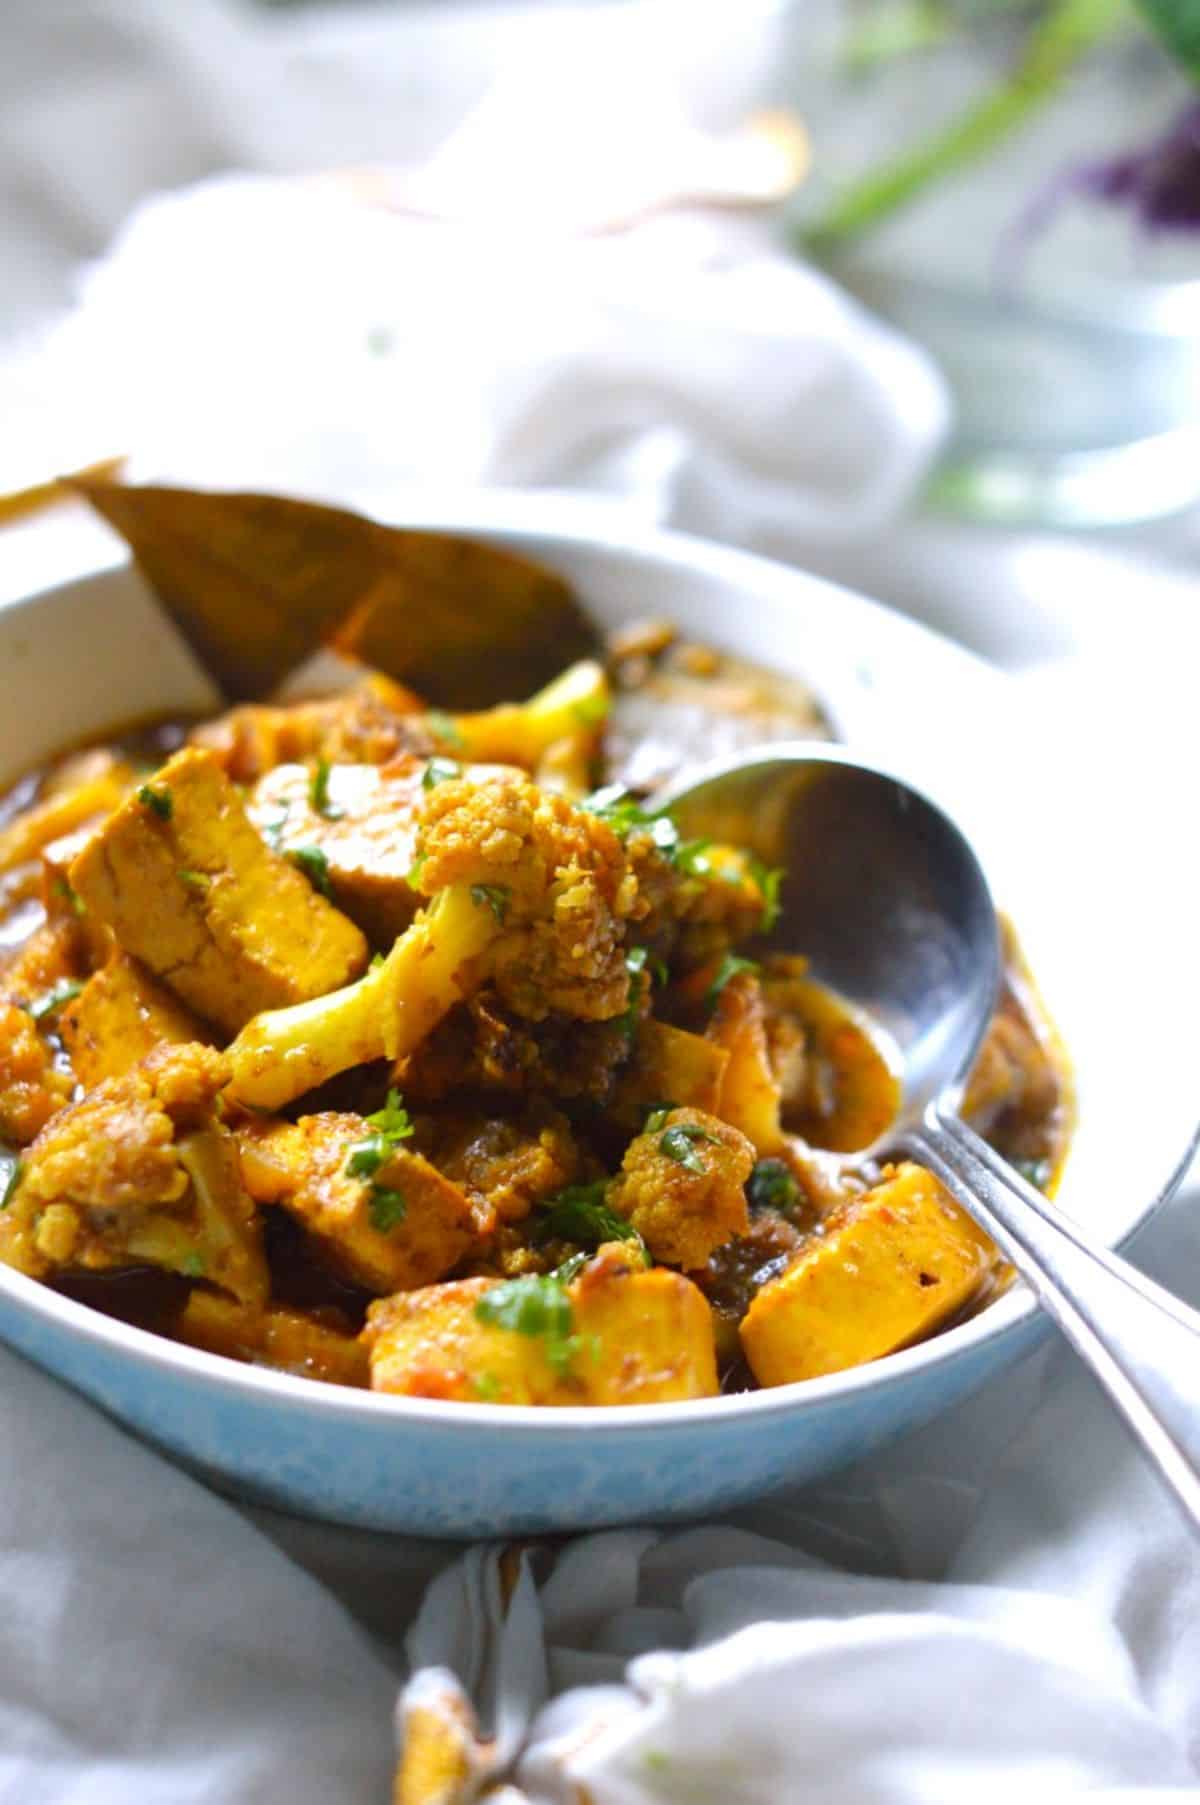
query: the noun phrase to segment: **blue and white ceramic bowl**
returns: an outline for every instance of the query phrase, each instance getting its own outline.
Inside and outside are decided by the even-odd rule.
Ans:
[[[1144,774],[1130,757],[1120,764],[1056,750],[1000,676],[958,648],[880,607],[794,570],[682,537],[625,531],[612,511],[516,495],[389,509],[392,518],[494,538],[540,558],[570,577],[600,622],[664,613],[701,638],[807,678],[822,696],[843,738],[935,795],[972,833],[1002,904],[1010,911],[1077,1064],[1081,1120],[1060,1200],[1112,1243],[1126,1238],[1169,1192],[1191,1135],[1194,1098],[1184,1060],[1152,1060],[1174,1008],[1187,893],[1166,874],[1154,891],[1155,933],[1139,936],[1137,970],[1122,973],[1121,958],[1161,847],[1145,845]],[[1041,1326],[1029,1298],[1018,1290],[936,1340],[842,1375],[759,1393],[650,1408],[535,1410],[373,1396],[226,1361],[107,1319],[0,1266],[0,1337],[219,1486],[256,1501],[349,1524],[454,1538],[571,1529],[708,1514],[848,1464],[959,1400],[1030,1346]],[[48,589],[0,598],[0,778],[10,777],[57,747],[156,709],[200,707],[211,701],[204,678],[113,542],[96,532],[82,574]]]

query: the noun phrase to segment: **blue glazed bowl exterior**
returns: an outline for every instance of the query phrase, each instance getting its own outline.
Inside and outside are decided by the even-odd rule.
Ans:
[[[232,1383],[227,1363],[124,1329],[139,1345],[121,1346],[100,1321],[95,1335],[32,1313],[0,1293],[0,1337],[223,1490],[255,1503],[360,1527],[444,1538],[569,1531],[647,1521],[675,1521],[711,1515],[849,1464],[956,1403],[1034,1343],[1040,1324],[1026,1321],[946,1360],[896,1375],[880,1368],[877,1379],[850,1392],[795,1407],[796,1388],[723,1400],[719,1431],[707,1404],[691,1416],[653,1410],[600,1412],[538,1411],[405,1402],[341,1392],[323,1384],[234,1368],[239,1383]]]

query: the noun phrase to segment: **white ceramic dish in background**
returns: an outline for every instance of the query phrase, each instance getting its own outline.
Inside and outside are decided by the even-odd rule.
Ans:
[[[957,647],[867,601],[790,569],[678,536],[625,531],[611,508],[524,495],[393,502],[388,518],[503,540],[568,575],[602,623],[662,612],[699,636],[810,679],[823,697],[843,738],[935,796],[975,839],[1001,904],[1011,912],[1076,1062],[1081,1117],[1060,1200],[1111,1243],[1126,1239],[1172,1188],[1192,1137],[1196,1105],[1180,1028],[1185,890],[1165,863],[1171,848],[1143,841],[1155,817],[1132,806],[1156,777],[1135,762],[1059,761],[1007,681]],[[648,1409],[539,1411],[397,1399],[343,1390],[221,1360],[116,1323],[0,1267],[0,1336],[221,1485],[274,1505],[360,1525],[458,1537],[518,1533],[705,1514],[844,1465],[960,1398],[1030,1345],[1039,1323],[1023,1291],[933,1341],[850,1373],[768,1392]],[[70,581],[0,605],[0,779],[58,747],[151,710],[205,706],[209,687],[117,548],[99,546],[92,567]],[[1136,967],[1121,969],[1154,868],[1154,932],[1138,935]],[[1102,786],[1061,774],[1103,770]]]

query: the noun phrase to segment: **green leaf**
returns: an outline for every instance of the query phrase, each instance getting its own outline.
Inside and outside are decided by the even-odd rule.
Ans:
[[[0,1147],[0,1210],[6,1209],[10,1204],[19,1184],[23,1171],[23,1162],[20,1156],[15,1150],[5,1147]]]
[[[497,1376],[491,1372],[483,1372],[472,1377],[472,1384],[479,1399],[485,1402],[496,1402],[500,1395],[501,1389],[501,1384]]]
[[[457,779],[462,776],[462,766],[455,760],[438,756],[428,759],[422,778],[422,786],[427,792],[440,783]]]
[[[170,819],[173,813],[173,799],[168,791],[144,784],[136,792],[137,800],[164,821]]]
[[[572,705],[571,712],[581,725],[592,727],[603,723],[607,718],[610,706],[607,694],[596,694],[582,699]]]
[[[720,1145],[719,1139],[696,1124],[685,1123],[671,1126],[660,1136],[659,1148],[662,1153],[693,1173],[706,1174],[708,1169],[693,1143],[702,1142]]]
[[[292,849],[287,855],[290,862],[303,872],[315,889],[324,896],[330,897],[329,861],[322,849],[314,845],[303,845]]]
[[[870,170],[834,199],[828,210],[801,234],[801,249],[820,255],[871,230],[918,198],[928,187],[977,161],[1013,134],[1056,94],[1079,58],[1118,27],[1124,15],[1124,0],[1054,0],[1028,35],[1023,53],[1010,75],[933,134],[892,159]],[[1198,0],[1139,0],[1145,11],[1172,15],[1195,11]],[[1179,17],[1169,21],[1181,47],[1187,34],[1182,32]],[[1164,16],[1158,28],[1165,31],[1168,21]]]
[[[366,1125],[374,1132],[352,1145],[344,1171],[349,1177],[370,1178],[390,1159],[398,1144],[412,1136],[414,1129],[407,1111],[402,1104],[399,1091],[391,1087],[383,1108],[366,1118]]]
[[[331,802],[329,794],[329,783],[331,768],[330,761],[324,757],[319,757],[310,787],[310,799],[314,812],[330,820],[342,819],[344,810]]]
[[[403,1193],[393,1188],[373,1186],[368,1207],[371,1224],[378,1232],[387,1233],[404,1220],[407,1212],[407,1204]]]
[[[211,880],[209,874],[188,868],[179,868],[176,874],[180,881],[188,888],[198,893],[206,892]]]
[[[559,1239],[595,1248],[606,1241],[619,1240],[635,1241],[645,1249],[640,1233],[626,1220],[606,1204],[607,1180],[601,1179],[590,1184],[566,1187],[545,1204],[534,1231],[534,1237],[538,1242]]]
[[[365,1118],[368,1124],[393,1144],[412,1136],[414,1128],[407,1109],[403,1106],[400,1093],[394,1086],[388,1090],[384,1107]]]
[[[653,1107],[646,1117],[643,1133],[654,1134],[666,1127],[669,1116],[678,1105],[670,1100]]]
[[[1200,77],[1200,0],[1135,0],[1136,5],[1168,50],[1193,76]]]
[[[579,1344],[573,1334],[574,1321],[572,1307],[561,1270],[547,1275],[524,1275],[515,1279],[501,1281],[486,1292],[475,1305],[475,1317],[483,1323],[544,1341],[547,1360],[558,1372],[565,1372]]]
[[[192,1252],[185,1256],[180,1265],[180,1270],[183,1275],[197,1280],[205,1276],[207,1269],[206,1262],[203,1256],[197,1252]]]
[[[512,896],[508,887],[477,884],[470,887],[471,900],[478,906],[489,907],[498,923],[504,922]]]
[[[712,875],[713,867],[707,855],[712,842],[706,839],[699,839],[681,843],[678,847],[675,856],[675,862],[678,869],[686,875],[700,878]]]
[[[786,874],[784,868],[771,868],[755,855],[750,858],[750,875],[763,896],[763,910],[758,927],[758,933],[765,934],[771,932],[778,922],[781,909],[781,887]]]
[[[277,853],[281,852],[281,840],[290,814],[290,804],[285,803],[282,807],[280,814],[272,821],[264,824],[261,830],[262,836],[270,848]]]
[[[56,1011],[79,995],[83,987],[79,980],[63,979],[27,1006],[28,1012],[35,1021],[40,1021]]]
[[[770,1157],[759,1160],[752,1170],[746,1187],[751,1210],[771,1209],[790,1216],[802,1201],[801,1189],[792,1171],[782,1159]]]
[[[757,974],[761,968],[756,962],[731,953],[726,953],[723,957],[712,981],[706,990],[704,1000],[706,1006],[711,1009],[715,1006],[721,993],[730,980],[739,973],[746,972]]]

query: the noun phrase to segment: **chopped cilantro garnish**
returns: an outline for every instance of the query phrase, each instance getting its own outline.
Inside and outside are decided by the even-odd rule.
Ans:
[[[628,976],[627,1006],[620,1019],[620,1025],[627,1039],[631,1040],[636,1035],[640,1020],[641,1005],[645,991],[646,980],[645,971],[648,955],[645,947],[633,947],[626,955],[625,963]]]
[[[707,1007],[711,1009],[716,1003],[722,991],[731,978],[742,972],[757,973],[760,968],[756,962],[731,953],[725,953],[712,980],[706,991],[704,1000]]]
[[[192,1252],[185,1256],[180,1265],[180,1271],[185,1276],[195,1279],[204,1277],[207,1269],[204,1257],[197,1252]]]
[[[39,1021],[56,1011],[79,995],[83,986],[79,980],[63,979],[28,1005],[28,1012],[35,1021]]]
[[[666,1101],[652,1108],[646,1118],[643,1132],[653,1134],[665,1128],[671,1112],[678,1106],[673,1101]]]
[[[463,745],[463,736],[456,722],[450,715],[438,710],[431,710],[426,713],[425,721],[430,734],[439,742],[460,750]]]
[[[429,759],[422,777],[422,787],[428,791],[440,783],[456,779],[462,775],[462,768],[456,760],[438,756]]]
[[[713,866],[707,855],[712,842],[706,839],[697,839],[678,844],[675,854],[675,865],[685,875],[695,877],[703,877],[712,876]]]
[[[85,905],[68,881],[64,876],[58,875],[54,881],[54,891],[71,909],[78,916],[82,916],[85,912]]]
[[[561,1269],[546,1275],[530,1274],[500,1282],[488,1289],[475,1305],[475,1316],[480,1322],[543,1341],[547,1360],[558,1373],[565,1373],[579,1348],[579,1339],[573,1334],[574,1322],[572,1307],[566,1288],[568,1280]]]
[[[385,962],[385,957],[382,952],[376,951],[372,956],[368,969],[372,971],[378,970]]]
[[[412,863],[406,875],[406,882],[415,887],[419,879],[420,874],[428,855],[421,847],[419,836],[415,846],[415,855]]]
[[[511,900],[511,893],[507,887],[490,885],[477,884],[470,886],[470,894],[473,902],[478,906],[486,906],[491,910],[497,922],[503,923]]]
[[[496,1374],[489,1372],[484,1372],[473,1376],[472,1383],[479,1400],[487,1402],[495,1402],[499,1397],[501,1390],[501,1384]]]
[[[211,880],[208,874],[193,869],[179,868],[176,874],[180,881],[188,888],[201,893],[206,891]]]
[[[366,1118],[366,1124],[373,1132],[351,1147],[345,1170],[346,1174],[353,1177],[370,1178],[386,1163],[400,1142],[411,1137],[414,1131],[410,1117],[401,1102],[399,1092],[393,1088],[388,1091],[384,1107]]]
[[[785,875],[784,868],[771,868],[756,856],[751,856],[749,863],[750,875],[763,896],[763,909],[757,931],[763,934],[770,933],[778,922],[781,906],[780,891]]]
[[[23,1170],[22,1158],[14,1151],[8,1148],[0,1148],[0,1210],[7,1208],[11,1202],[21,1178]]]
[[[329,862],[322,849],[314,845],[303,845],[290,850],[286,857],[305,875],[316,890],[327,898],[330,894]]]
[[[606,1201],[607,1181],[602,1179],[590,1184],[566,1187],[545,1205],[534,1232],[536,1241],[559,1239],[594,1248],[610,1240],[631,1240],[644,1246],[640,1235],[627,1220],[608,1207]]]
[[[801,1201],[800,1187],[792,1171],[782,1159],[769,1157],[759,1160],[754,1166],[746,1187],[751,1210],[771,1209],[786,1215],[792,1214]]]
[[[388,1233],[403,1220],[407,1211],[407,1204],[403,1193],[393,1188],[372,1186],[368,1207],[371,1224],[378,1232]]]
[[[367,1124],[393,1144],[411,1137],[414,1131],[407,1109],[402,1104],[400,1093],[395,1087],[390,1087],[387,1093],[385,1104],[366,1118]]]
[[[318,814],[329,820],[336,820],[342,818],[343,810],[331,801],[329,794],[329,783],[331,768],[330,761],[324,757],[319,757],[310,786],[310,799],[313,810]]]
[[[1041,1191],[1045,1191],[1053,1176],[1053,1162],[1047,1158],[1031,1159],[1011,1159],[1012,1166],[1030,1185]]]
[[[705,1142],[720,1145],[718,1138],[695,1124],[685,1123],[671,1126],[664,1131],[658,1142],[661,1152],[693,1173],[706,1173],[708,1169],[698,1152],[694,1143]]]
[[[168,791],[155,788],[148,784],[144,784],[136,791],[136,798],[145,807],[151,810],[162,820],[170,819],[173,812],[173,799]]]

